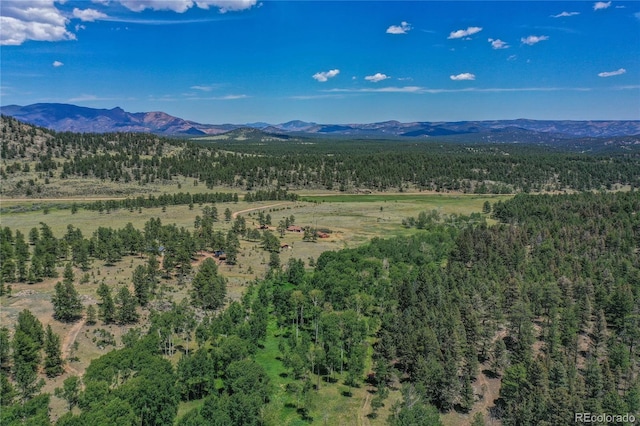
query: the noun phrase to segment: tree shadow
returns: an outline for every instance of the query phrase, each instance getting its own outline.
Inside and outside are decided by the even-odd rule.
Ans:
[[[483,369],[482,372],[486,377],[493,379],[499,378],[500,376],[500,375],[495,373],[494,371],[486,369]]]
[[[453,408],[455,412],[462,414],[468,414],[471,410],[470,408],[466,408],[459,404],[454,404],[454,406]]]
[[[299,408],[296,410],[299,415],[300,415],[302,420],[305,421],[309,422],[313,422],[313,416],[312,418],[309,414],[309,411],[305,408]]]

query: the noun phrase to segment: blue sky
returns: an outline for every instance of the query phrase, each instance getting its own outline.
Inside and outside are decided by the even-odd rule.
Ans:
[[[0,3],[1,105],[61,102],[97,108],[121,107],[130,112],[159,111],[204,123],[284,122],[295,119],[325,123],[358,123],[390,120],[409,121],[446,121],[523,118],[540,119],[640,119],[640,2],[472,1],[363,1],[139,0],[4,0]]]

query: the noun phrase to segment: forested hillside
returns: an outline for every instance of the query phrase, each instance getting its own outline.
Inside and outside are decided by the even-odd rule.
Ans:
[[[46,196],[54,200],[65,187],[83,196],[83,188],[127,188],[129,197],[68,201],[66,211],[28,213],[24,204],[4,209],[16,227],[3,226],[0,235],[0,304],[11,309],[11,322],[0,329],[0,423],[47,425],[263,425],[335,423],[410,425],[437,424],[569,425],[577,412],[624,414],[640,411],[640,158],[635,153],[591,155],[513,145],[406,144],[395,141],[314,141],[310,146],[282,140],[265,146],[249,141],[206,144],[142,134],[80,134],[51,132],[2,117],[2,193],[26,200]],[[401,237],[350,239],[317,227],[320,199],[301,201],[296,189],[342,192],[413,191],[414,208],[402,203],[403,193],[387,200],[375,197],[375,221],[362,222]],[[415,210],[423,189],[443,193],[518,193],[513,197],[484,197],[473,210]],[[314,252],[299,246],[290,253],[293,236],[309,248],[323,238],[333,237],[342,250]],[[238,267],[251,281],[229,298],[230,282],[238,282]],[[276,209],[302,208],[307,223],[298,222],[291,212],[277,218]],[[354,207],[348,214],[350,227],[364,219],[364,209]],[[336,207],[321,211],[340,227]],[[71,345],[83,329],[86,348]],[[124,211],[137,225],[121,223]],[[166,218],[183,215],[179,226]],[[23,228],[21,218],[28,218],[34,227]],[[417,213],[412,218],[398,215],[406,210]],[[364,203],[367,196],[353,195],[354,201]]]
[[[386,191],[431,190],[440,192],[485,193],[503,193],[614,189],[621,186],[640,187],[640,158],[635,151],[621,151],[611,154],[583,154],[545,148],[503,144],[497,145],[461,145],[452,143],[442,144],[436,140],[428,142],[311,140],[301,143],[274,141],[267,146],[249,143],[196,144],[186,140],[168,139],[146,134],[123,133],[109,134],[58,133],[25,125],[12,118],[3,117],[0,174],[5,182],[1,193],[6,196],[50,197],[59,195],[59,186],[80,178],[112,183],[133,193],[134,187],[171,182],[179,177],[192,179],[191,184],[203,183],[208,188],[223,186],[244,190],[272,188],[337,190],[351,192],[366,190]]]
[[[443,416],[458,415],[477,425],[499,420],[504,425],[573,425],[575,412],[626,414],[640,411],[640,194],[629,192],[560,195],[522,195],[487,206],[485,216],[455,217],[432,212],[404,221],[420,225],[412,237],[376,239],[360,247],[322,254],[308,270],[300,258],[281,265],[275,248],[271,253],[269,274],[252,285],[241,299],[221,310],[227,284],[213,261],[205,261],[192,272],[189,260],[199,248],[212,251],[224,246],[230,254],[243,231],[241,223],[226,235],[212,231],[213,211],[195,233],[153,220],[142,229],[101,229],[88,239],[70,225],[67,234],[57,238],[44,223],[27,237],[6,227],[2,234],[3,284],[57,275],[55,264],[78,265],[95,259],[117,264],[124,258],[143,255],[146,261],[132,274],[133,294],[123,286],[117,293],[101,284],[97,312],[84,312],[77,306],[72,268],[67,267],[52,299],[58,321],[73,321],[81,315],[104,324],[136,324],[142,311],[150,322],[122,336],[123,347],[94,360],[81,378],[71,374],[55,394],[67,401],[70,411],[56,422],[60,425],[116,425],[289,424],[321,421],[323,411],[344,404],[364,387],[371,393],[365,400],[370,420],[393,425],[441,424]],[[2,424],[48,424],[49,394],[40,394],[39,369],[54,377],[61,374],[60,340],[26,310],[19,315],[15,329],[1,329]],[[191,297],[161,308],[161,276],[182,276]],[[490,379],[500,381],[495,395],[482,385]],[[192,406],[177,419],[179,405],[191,402]],[[487,226],[487,211],[500,222]],[[161,263],[155,256],[162,245]]]

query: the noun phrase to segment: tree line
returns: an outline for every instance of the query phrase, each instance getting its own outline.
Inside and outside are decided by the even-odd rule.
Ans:
[[[202,404],[186,414],[178,424],[267,424],[275,395],[292,403],[303,421],[314,409],[314,394],[327,386],[345,385],[347,395],[366,382],[376,387],[371,402],[372,416],[386,403],[391,387],[402,386],[402,400],[391,407],[390,425],[414,424],[424,418],[440,425],[439,412],[471,412],[482,393],[480,374],[501,379],[500,393],[491,410],[475,416],[474,425],[494,417],[506,425],[573,425],[575,412],[636,413],[640,408],[640,193],[631,191],[542,196],[523,194],[484,208],[498,223],[490,226],[481,218],[438,217],[437,212],[426,212],[414,220],[422,228],[406,238],[376,239],[358,248],[323,253],[309,270],[302,259],[271,263],[268,277],[251,285],[243,297],[221,310],[227,285],[213,262],[205,262],[191,274],[190,297],[162,311],[151,311],[148,330],[133,329],[122,339],[126,347],[94,360],[83,378],[84,391],[58,392],[78,401],[79,414],[68,413],[58,424],[166,424],[174,421],[179,401],[201,400]],[[16,390],[6,401],[6,416],[24,415],[23,407],[45,403],[37,395],[37,381],[20,381],[19,377],[33,377],[45,334],[27,315],[17,328],[29,330],[3,356]],[[218,214],[210,207],[193,235],[154,219],[137,233],[129,228],[125,253],[135,253],[148,245],[172,247],[171,239],[179,239],[188,251],[217,234],[208,232]],[[149,252],[148,263],[134,270],[135,303],[142,305],[151,298],[159,269]],[[265,363],[278,363],[287,371],[284,388],[273,388]],[[123,298],[117,297],[111,321],[125,323]],[[97,247],[126,235],[94,234]],[[110,294],[100,294],[100,316],[104,322]],[[36,245],[49,232],[40,228]],[[180,352],[176,366],[166,360]],[[138,234],[144,243],[135,245]]]
[[[100,134],[81,134],[18,130],[18,123],[4,119],[2,127],[9,136],[1,147],[0,156],[10,162],[0,169],[2,177],[23,173],[35,161],[35,170],[47,178],[92,177],[115,182],[135,182],[143,185],[158,181],[169,182],[177,176],[193,178],[195,183],[203,183],[209,188],[221,185],[253,191],[267,188],[353,190],[364,188],[379,190],[403,190],[409,187],[442,192],[458,191],[468,193],[504,193],[610,189],[617,185],[640,186],[638,172],[640,158],[636,151],[608,154],[587,154],[515,145],[471,145],[430,142],[410,143],[395,141],[318,141],[310,149],[308,144],[274,143],[263,151],[250,144],[238,144],[222,149],[185,140],[171,139],[145,134],[122,133]],[[31,186],[23,185],[15,191],[34,191]],[[251,198],[262,197],[252,192]]]

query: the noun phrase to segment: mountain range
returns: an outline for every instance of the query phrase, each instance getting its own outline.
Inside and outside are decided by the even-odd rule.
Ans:
[[[163,112],[144,112],[130,113],[119,107],[111,109],[97,109],[67,104],[39,103],[26,106],[11,105],[0,107],[1,113],[28,123],[58,131],[89,132],[101,133],[112,132],[146,132],[170,136],[196,136],[217,135],[243,128],[254,128],[265,134],[300,136],[331,136],[369,138],[418,138],[467,136],[475,140],[495,141],[516,136],[525,139],[535,139],[541,137],[561,139],[640,136],[640,120],[619,121],[615,120],[587,121],[552,120],[532,120],[526,119],[449,122],[407,122],[391,121],[363,124],[321,124],[296,120],[278,124],[260,123],[236,124],[204,124],[172,116]]]

